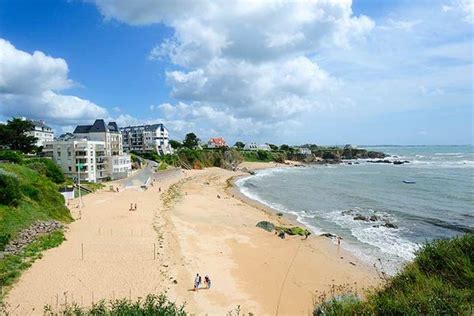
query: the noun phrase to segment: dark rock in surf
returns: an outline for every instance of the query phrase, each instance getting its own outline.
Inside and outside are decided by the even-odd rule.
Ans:
[[[357,214],[353,219],[353,220],[357,220],[368,221],[368,218],[367,217],[360,214]]]
[[[383,225],[382,226],[389,228],[397,229],[398,227],[398,226],[392,223],[388,222],[387,222]]]

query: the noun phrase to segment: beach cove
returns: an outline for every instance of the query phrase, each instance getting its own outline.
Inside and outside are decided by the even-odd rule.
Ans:
[[[313,309],[313,300],[323,291],[330,291],[332,286],[346,285],[360,289],[379,284],[375,269],[366,266],[325,237],[311,236],[306,240],[299,236],[289,236],[283,240],[255,226],[259,221],[266,220],[284,226],[296,225],[294,219],[278,216],[267,208],[254,202],[248,203],[230,185],[233,178],[247,175],[242,172],[234,172],[218,168],[209,168],[202,170],[175,170],[155,175],[155,184],[144,191],[137,187],[122,188],[118,194],[104,190],[84,197],[84,207],[79,215],[73,204],[70,210],[78,220],[69,225],[66,235],[67,240],[57,248],[46,251],[43,258],[26,271],[5,299],[14,314],[42,314],[44,305],[48,304],[54,309],[72,302],[85,306],[102,299],[132,298],[143,297],[150,293],[165,293],[179,304],[186,303],[186,310],[197,315],[222,315],[240,306],[242,312],[258,315],[298,315],[310,313]],[[193,279],[196,273],[211,276],[212,289],[192,291]],[[274,164],[245,163],[245,167],[249,169],[274,167]],[[137,211],[129,211],[130,203],[138,203]]]

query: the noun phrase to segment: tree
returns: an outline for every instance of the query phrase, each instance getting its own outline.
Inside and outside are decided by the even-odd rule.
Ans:
[[[290,149],[290,147],[286,144],[284,144],[280,146],[280,150],[285,151],[289,151]]]
[[[199,143],[200,140],[199,139],[194,133],[187,133],[183,142],[183,146],[189,148],[189,149],[193,149],[197,147]]]
[[[268,143],[270,144],[267,145],[271,148],[271,150],[275,151],[278,150],[278,146],[277,146],[273,144]]]
[[[170,140],[169,142],[170,146],[174,149],[178,149],[182,147],[184,145],[180,142],[175,140]]]
[[[37,138],[33,136],[28,136],[26,132],[33,130],[34,126],[32,122],[27,120],[23,120],[18,118],[14,118],[7,121],[7,124],[0,124],[0,145],[8,147],[13,150],[17,150],[26,153],[33,152],[36,148],[35,144],[37,140]]]
[[[243,142],[239,141],[237,141],[234,146],[235,147],[239,149],[243,149],[245,146],[245,144]]]

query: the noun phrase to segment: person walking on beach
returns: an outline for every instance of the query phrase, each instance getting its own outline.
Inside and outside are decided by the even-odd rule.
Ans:
[[[211,285],[211,280],[207,274],[204,279],[205,281],[205,283],[207,287],[207,289],[210,289]]]
[[[133,211],[134,210],[133,207],[133,202],[132,204],[131,202],[129,211]]]
[[[135,203],[134,209],[136,212],[137,208],[137,203]]]
[[[201,276],[198,274],[197,273],[194,281],[194,291],[197,291],[199,288],[201,280]]]

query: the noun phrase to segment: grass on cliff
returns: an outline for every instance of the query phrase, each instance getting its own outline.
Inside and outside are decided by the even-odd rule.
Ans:
[[[360,301],[354,293],[324,301],[316,306],[313,315],[473,315],[474,308],[474,234],[469,233],[452,239],[440,240],[427,244],[417,252],[415,260],[407,265],[402,271],[388,281],[383,288],[368,292],[366,300]]]
[[[6,244],[12,238],[21,230],[26,228],[34,222],[38,220],[48,220],[53,219],[69,223],[72,219],[69,211],[64,204],[64,198],[58,191],[58,185],[40,172],[25,165],[6,163],[0,163],[0,252]]]
[[[19,254],[15,255],[6,255],[0,262],[0,285],[2,289],[11,285],[18,279],[22,271],[27,269],[32,265],[34,261],[42,257],[42,251],[59,246],[65,239],[64,234],[62,230],[58,230],[42,236],[21,250]],[[0,303],[3,298],[1,295],[5,292],[1,291],[0,293]]]

